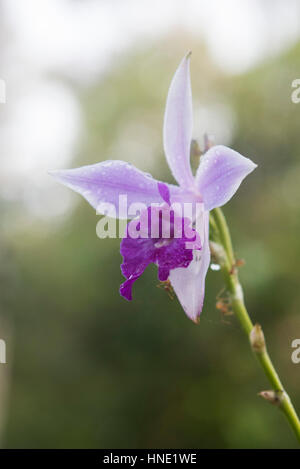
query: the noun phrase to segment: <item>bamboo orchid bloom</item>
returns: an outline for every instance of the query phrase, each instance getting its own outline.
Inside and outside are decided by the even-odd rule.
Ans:
[[[118,212],[120,217],[129,218],[128,214],[120,215],[119,206],[120,196],[126,194],[128,203],[142,203],[148,205],[157,204],[164,209],[172,203],[184,204],[188,203],[197,204],[201,208],[197,213],[197,233],[192,222],[188,224],[189,236],[164,238],[160,232],[156,239],[134,238],[127,234],[121,243],[121,253],[123,257],[122,272],[126,279],[120,289],[120,294],[130,301],[132,285],[143,272],[149,263],[154,262],[159,266],[159,280],[169,280],[185,312],[191,320],[197,322],[203,307],[206,274],[210,263],[209,232],[209,211],[228,202],[237,190],[244,178],[255,169],[256,164],[230,148],[220,145],[212,147],[201,157],[199,166],[194,177],[190,164],[190,150],[193,124],[192,113],[192,98],[189,67],[190,53],[181,62],[172,80],[168,94],[164,119],[163,140],[166,159],[178,186],[160,182],[125,161],[112,160],[74,169],[56,171],[51,173],[58,181],[79,193],[98,211],[101,204],[112,204],[116,209],[112,215]],[[186,248],[187,237],[195,243],[194,249]],[[140,215],[139,223],[146,214],[147,210]]]

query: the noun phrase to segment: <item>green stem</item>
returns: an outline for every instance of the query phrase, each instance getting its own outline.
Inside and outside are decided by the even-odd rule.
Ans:
[[[242,288],[238,278],[235,259],[229,230],[226,220],[221,209],[216,207],[211,213],[218,232],[219,240],[226,254],[225,259],[222,259],[221,266],[222,271],[228,292],[231,298],[231,305],[233,311],[249,340],[253,350],[259,361],[267,378],[271,384],[274,395],[278,397],[276,402],[287,418],[299,442],[300,442],[300,422],[292,403],[284,388],[271,360],[265,345],[263,333],[262,334],[263,344],[259,343],[258,347],[253,346],[253,340],[251,343],[251,332],[255,330],[244,303]]]

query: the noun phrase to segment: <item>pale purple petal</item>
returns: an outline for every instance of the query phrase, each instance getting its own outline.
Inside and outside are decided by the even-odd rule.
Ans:
[[[228,202],[237,190],[244,178],[255,169],[257,165],[237,152],[227,147],[219,145],[211,148],[201,157],[200,164],[196,176],[196,187],[202,198],[206,210],[212,210],[213,208],[221,206]]]
[[[120,218],[129,218],[126,207],[124,212],[119,214],[119,196],[123,195],[127,196],[127,206],[133,203],[142,203],[148,206],[152,203],[161,203],[161,197],[158,190],[158,182],[150,175],[125,162],[116,160],[109,160],[97,164],[85,166],[73,169],[53,171],[49,173],[58,181],[82,195],[99,213],[105,213],[111,216],[116,216]],[[168,188],[174,201],[181,200],[181,195],[182,191],[179,187],[172,185],[167,185]],[[105,212],[102,204],[112,204],[116,209],[110,211],[109,207],[105,207]]]
[[[209,213],[205,211],[202,215],[202,222],[200,236],[202,244],[202,251],[193,251],[194,259],[186,269],[178,268],[171,271],[169,278],[180,303],[188,317],[197,323],[203,307],[205,288],[205,280],[210,261],[209,232]]]
[[[181,62],[174,76],[169,89],[166,106],[164,121],[163,137],[165,154],[170,168],[174,177],[180,185],[185,188],[193,188],[193,177],[190,165],[190,148],[192,133],[193,122],[192,115],[192,97],[190,81],[189,62],[190,53]]]

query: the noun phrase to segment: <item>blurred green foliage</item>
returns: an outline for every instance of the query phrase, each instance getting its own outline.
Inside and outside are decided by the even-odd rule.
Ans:
[[[269,386],[252,356],[246,341],[233,317],[223,317],[215,308],[216,296],[223,286],[219,272],[209,272],[204,309],[200,324],[196,326],[186,318],[176,299],[172,300],[157,285],[156,269],[150,267],[134,287],[134,300],[131,304],[119,297],[118,289],[121,282],[119,240],[99,240],[94,232],[98,218],[87,203],[74,194],[79,201],[75,211],[44,223],[34,221],[23,230],[3,240],[3,251],[12,253],[12,259],[3,261],[1,267],[4,277],[12,264],[17,273],[1,315],[9,315],[13,324],[12,367],[7,424],[3,443],[5,447],[160,448],[231,448],[296,447],[296,442],[282,415],[255,395]],[[232,110],[235,123],[231,146],[255,161],[259,167],[242,185],[237,195],[225,208],[237,255],[247,260],[241,272],[248,308],[253,320],[263,324],[270,352],[296,405],[300,411],[300,366],[291,362],[291,340],[300,337],[299,241],[300,221],[300,137],[299,133],[300,107],[291,102],[291,81],[300,75],[300,45],[244,75],[232,78],[224,75],[212,65],[202,45],[189,38],[172,38],[150,50],[139,50],[115,64],[97,86],[87,89],[82,98],[85,121],[85,132],[73,166],[114,158],[130,161],[163,180],[172,181],[163,154],[161,133],[165,99],[170,80],[187,44],[192,45],[192,77],[194,105],[220,103]],[[203,128],[202,132],[214,132],[214,128]],[[7,293],[8,289],[2,281],[1,288]]]

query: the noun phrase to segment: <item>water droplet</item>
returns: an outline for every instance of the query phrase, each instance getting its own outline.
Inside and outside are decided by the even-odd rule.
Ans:
[[[210,266],[211,270],[215,271],[219,271],[221,267],[220,266],[219,264],[212,263]]]

